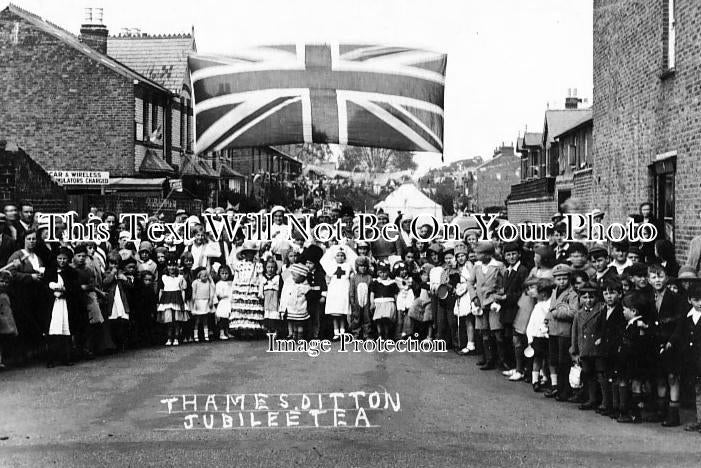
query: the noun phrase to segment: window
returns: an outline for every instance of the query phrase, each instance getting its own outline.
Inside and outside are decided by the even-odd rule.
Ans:
[[[151,131],[154,132],[157,130],[158,126],[158,111],[159,109],[157,104],[156,103],[152,103],[151,108]]]
[[[185,137],[187,132],[186,125],[187,121],[186,116],[186,108],[181,99],[180,108],[180,126],[179,145],[182,150],[185,146]]]
[[[673,242],[675,241],[675,186],[676,164],[676,158],[668,158],[664,160],[656,162],[651,168],[653,179],[654,201],[657,218],[663,221],[664,237]]]
[[[144,141],[148,139],[149,118],[150,114],[150,110],[148,100],[145,96],[143,102],[143,108],[142,115],[143,119],[142,124],[142,129],[140,141]]]
[[[134,133],[134,137],[136,141],[142,141],[144,129],[143,122],[144,117],[143,112],[143,105],[141,99],[137,98],[135,100],[135,112]]]
[[[190,102],[188,98],[186,101],[186,106],[185,110],[186,116],[186,125],[185,123],[186,131],[186,150],[191,153],[192,149],[192,122]]]
[[[664,13],[663,15],[665,23],[664,36],[664,58],[665,60],[664,67],[666,71],[673,71],[675,68],[676,60],[675,39],[676,41],[675,20],[675,0],[663,0],[664,4]]]

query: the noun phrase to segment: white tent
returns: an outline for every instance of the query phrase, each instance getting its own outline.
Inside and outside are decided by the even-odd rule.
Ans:
[[[376,204],[374,209],[381,209],[390,216],[390,221],[394,221],[400,210],[403,214],[415,217],[422,214],[433,216],[440,224],[443,220],[442,206],[433,201],[419,190],[414,184],[408,183],[400,186],[394,191],[388,195],[386,199]]]

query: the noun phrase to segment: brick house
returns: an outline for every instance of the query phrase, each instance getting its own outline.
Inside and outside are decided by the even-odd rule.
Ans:
[[[22,200],[27,201],[32,204],[37,212],[54,212],[58,213],[68,211],[68,201],[65,191],[28,155],[22,149],[17,147],[14,143],[0,140],[0,203]]]
[[[565,99],[565,109],[550,109],[545,112],[542,133],[526,133],[518,139],[517,147],[521,155],[522,176],[520,181],[512,186],[508,204],[509,219],[513,222],[531,221],[536,222],[548,222],[564,201],[571,197],[578,197],[574,182],[576,172],[565,161],[572,150],[568,145],[573,143],[568,138],[565,143],[557,139],[562,135],[586,125],[592,118],[592,108],[578,109],[578,103],[582,101],[572,95]],[[580,181],[576,186],[585,188],[587,177],[591,177],[589,172],[583,167],[580,174],[576,176]],[[583,134],[586,142],[580,142],[582,150],[587,144],[587,155],[591,146],[591,137],[586,140],[586,130]],[[577,129],[575,137],[575,143],[579,134]],[[561,157],[563,151],[567,154]]]
[[[558,149],[558,162],[555,186],[556,198],[558,202],[558,206],[571,197],[578,199],[582,210],[587,211],[593,208],[591,200],[592,196],[592,172],[591,163],[593,148],[593,120],[591,112],[583,113],[581,123],[575,123],[569,128],[554,136],[554,143]]]
[[[515,152],[513,146],[501,146],[495,150],[493,157],[474,169],[473,192],[472,196],[475,211],[482,211],[490,207],[504,207],[511,191],[511,186],[521,179],[521,159]]]
[[[216,204],[220,187],[220,178],[224,183],[236,175],[217,164],[216,155],[211,154],[195,157],[193,149],[193,114],[188,62],[188,55],[196,52],[196,44],[194,34],[151,35],[135,30],[125,30],[118,35],[107,37],[107,54],[130,68],[167,88],[175,98],[172,105],[163,105],[154,94],[136,95],[137,112],[135,121],[137,136],[137,152],[144,152],[151,144],[148,140],[148,135],[154,132],[163,132],[164,150],[182,181],[182,187],[211,206]]]
[[[192,119],[187,86],[174,84],[187,75],[184,70],[178,72],[180,78],[168,80],[152,71],[147,76],[108,55],[108,32],[100,17],[90,15],[82,26],[80,37],[11,4],[0,12],[0,77],[7,82],[0,93],[4,105],[0,109],[0,119],[3,123],[3,138],[18,142],[44,170],[97,170],[110,172],[110,183],[106,186],[65,186],[71,208],[83,213],[94,202],[107,209],[114,209],[121,199],[139,195],[150,199],[164,198],[168,189],[167,179],[176,178],[184,157],[192,153]],[[188,38],[193,48],[195,40]]]
[[[666,235],[676,243],[678,257],[685,258],[690,238],[701,233],[697,214],[701,208],[701,193],[699,183],[701,179],[701,44],[698,31],[701,24],[701,3],[696,1],[664,0],[652,2],[595,0],[593,17],[594,57],[594,122],[593,201],[606,211],[608,221],[623,221],[628,214],[637,212],[640,203],[650,201],[654,204],[656,216],[664,220]]]

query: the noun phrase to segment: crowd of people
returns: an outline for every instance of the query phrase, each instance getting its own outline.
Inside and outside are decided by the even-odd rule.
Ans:
[[[173,235],[156,244],[146,237],[149,223],[160,221],[156,215],[137,227],[120,223],[118,214],[92,208],[87,223],[106,223],[110,229],[108,242],[69,241],[58,222],[58,242],[47,242],[49,227],[39,222],[30,203],[6,203],[0,218],[0,366],[7,355],[14,363],[40,352],[51,367],[144,346],[178,346],[188,343],[263,338],[267,332],[278,338],[339,340],[346,331],[358,339],[441,340],[458,355],[477,355],[480,369],[501,371],[508,381],[531,383],[533,390],[555,400],[579,403],[580,410],[594,410],[621,423],[660,422],[665,426],[680,425],[679,406],[686,389],[695,384],[697,415],[701,416],[701,287],[696,266],[680,266],[675,260],[673,243],[663,238],[647,244],[566,242],[566,228],[556,215],[548,242],[480,241],[480,228],[465,211],[466,200],[457,200],[454,220],[463,236],[460,241],[420,241],[410,233],[411,218],[401,216],[393,221],[401,228],[398,240],[359,241],[353,225],[354,211],[346,207],[315,212],[314,223],[344,220],[347,227],[340,241],[326,244],[306,239],[286,223],[284,206],[273,207],[267,242],[246,239],[242,230],[216,240],[200,215],[178,210],[175,220],[191,233],[192,240],[179,243]],[[234,210],[206,209],[221,224]],[[379,212],[379,225],[391,222],[387,214]],[[419,228],[423,238],[430,234],[430,224]],[[701,421],[687,426],[688,430],[701,430]]]

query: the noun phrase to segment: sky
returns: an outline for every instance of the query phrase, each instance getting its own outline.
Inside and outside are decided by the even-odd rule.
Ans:
[[[113,35],[125,28],[137,28],[149,34],[189,32],[194,28],[198,52],[227,54],[241,46],[307,42],[363,42],[419,47],[448,53],[445,95],[444,134],[444,156],[446,162],[478,156],[488,159],[501,143],[514,144],[520,130],[542,131],[545,109],[562,108],[569,89],[577,88],[578,96],[592,102],[592,0],[241,0],[225,1],[203,0],[14,0],[15,4],[77,34],[84,16],[84,7],[104,7],[104,22]],[[419,154],[416,159],[422,169],[440,164],[440,154]],[[8,2],[0,0],[0,9]]]

